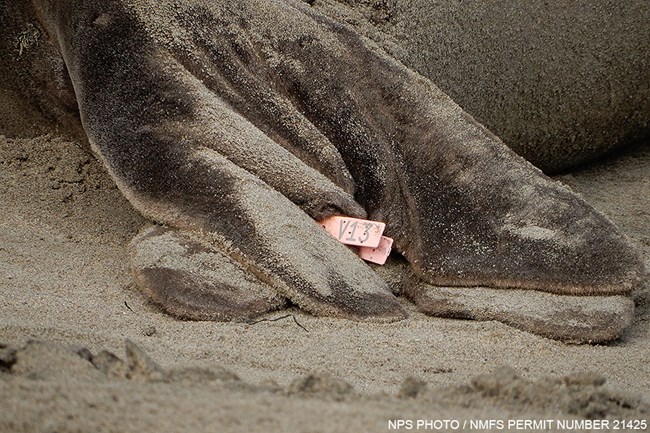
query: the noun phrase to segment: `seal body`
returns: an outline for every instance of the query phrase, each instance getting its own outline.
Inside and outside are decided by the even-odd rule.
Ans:
[[[348,0],[318,2],[318,8],[341,19],[357,12],[353,21],[362,32],[363,16],[382,32],[367,32],[404,63],[431,80],[468,112],[497,135],[511,148],[547,173],[561,172],[650,137],[650,34],[647,23],[650,19],[650,5],[645,0],[636,0],[616,4],[606,0],[578,1],[560,5],[538,0],[524,2],[504,0],[459,5],[453,1],[432,2],[428,0]]]

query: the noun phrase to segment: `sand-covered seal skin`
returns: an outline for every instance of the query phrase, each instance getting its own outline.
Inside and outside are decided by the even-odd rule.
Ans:
[[[529,289],[572,295],[622,294],[631,291],[644,269],[639,255],[615,226],[564,186],[548,178],[508,148],[429,81],[405,67],[355,31],[313,10],[301,1],[254,0],[210,2],[182,0],[145,1],[113,0],[101,2],[34,0],[35,21],[62,57],[73,89],[85,134],[123,193],[140,212],[164,227],[145,232],[131,242],[135,275],[145,294],[167,311],[182,318],[238,320],[280,307],[286,298],[311,313],[363,320],[389,321],[403,319],[406,313],[385,282],[354,254],[324,232],[315,221],[334,214],[381,220],[419,279],[433,285]],[[229,284],[228,277],[209,278],[218,267],[238,275],[250,273],[246,289]],[[590,329],[576,329],[576,341],[591,341]],[[553,337],[541,325],[529,330]],[[501,310],[492,317],[501,321],[506,314]],[[547,320],[559,318],[551,308]]]

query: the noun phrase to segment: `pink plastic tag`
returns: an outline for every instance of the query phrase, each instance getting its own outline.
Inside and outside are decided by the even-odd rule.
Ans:
[[[320,222],[327,232],[342,243],[347,245],[351,245],[374,248],[379,246],[385,226],[385,224],[381,222],[338,216],[332,216]]]
[[[378,246],[374,248],[370,247],[359,247],[358,252],[359,257],[367,261],[381,265],[385,264],[386,261],[390,254],[392,248],[393,240],[391,237],[381,236],[380,242]]]

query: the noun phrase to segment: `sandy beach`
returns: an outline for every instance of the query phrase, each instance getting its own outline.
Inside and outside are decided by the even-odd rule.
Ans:
[[[441,319],[420,314],[408,300],[399,298],[409,317],[396,323],[362,323],[336,318],[316,317],[295,308],[270,313],[253,322],[217,322],[183,321],[167,315],[147,300],[134,285],[128,250],[129,241],[149,223],[132,207],[88,147],[61,128],[22,102],[15,89],[0,88],[0,359],[0,432],[283,432],[528,431],[648,431],[650,416],[650,277],[646,274],[639,288],[631,294],[636,306],[634,322],[620,339],[607,345],[567,344],[527,333],[499,322]],[[614,222],[640,250],[650,270],[650,142],[645,141],[584,167],[555,176]]]
[[[147,223],[121,195],[100,164],[78,144],[53,134],[29,139],[0,138],[1,191],[0,306],[0,431],[389,431],[389,420],[454,419],[577,418],[647,420],[650,396],[650,349],[648,280],[634,296],[637,307],[635,322],[621,340],[608,345],[568,345],[519,331],[500,323],[438,319],[421,315],[404,299],[410,318],[391,324],[363,324],[340,319],[314,317],[297,310],[278,311],[257,324],[178,321],[156,309],[133,287],[127,254],[127,242]],[[647,264],[650,260],[649,212],[650,206],[650,148],[646,145],[559,178],[617,223],[643,251]],[[108,367],[101,362],[107,350],[122,361]],[[140,351],[142,359],[125,349],[127,339]]]

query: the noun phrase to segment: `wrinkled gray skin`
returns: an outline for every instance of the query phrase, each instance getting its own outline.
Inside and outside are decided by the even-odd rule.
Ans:
[[[176,317],[205,320],[243,320],[282,307],[289,301],[314,314],[362,320],[391,321],[405,318],[405,310],[382,278],[345,247],[325,233],[315,221],[336,214],[382,220],[406,264],[395,263],[403,283],[393,289],[415,302],[420,310],[433,315],[501,321],[538,334],[567,341],[607,341],[618,337],[632,319],[633,303],[621,295],[633,290],[644,270],[638,254],[616,227],[563,185],[551,180],[508,148],[429,81],[410,70],[353,31],[298,1],[249,0],[239,1],[37,0],[1,6],[9,40],[19,40],[28,26],[37,30],[32,44],[1,46],[16,60],[1,71],[14,79],[14,90],[74,132],[80,118],[83,133],[129,202],[158,225],[145,229],[131,244],[135,282],[152,301]]]

